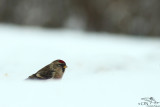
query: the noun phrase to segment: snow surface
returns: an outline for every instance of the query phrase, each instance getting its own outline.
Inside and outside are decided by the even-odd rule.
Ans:
[[[115,35],[107,33],[92,33],[74,30],[59,29],[55,30],[51,29],[44,29],[40,28],[6,25],[1,24],[0,27],[0,88],[0,107],[137,107],[139,102],[141,102],[140,98],[147,97],[153,97],[160,102],[160,87],[159,83],[160,79],[160,39],[128,37],[124,35]],[[66,62],[68,67],[64,75],[63,79],[59,81],[55,80],[39,81],[25,81],[26,78],[54,60],[62,59]]]

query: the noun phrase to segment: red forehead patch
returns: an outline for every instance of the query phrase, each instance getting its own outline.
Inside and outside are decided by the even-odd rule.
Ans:
[[[62,60],[57,61],[59,62],[62,63],[66,63]]]

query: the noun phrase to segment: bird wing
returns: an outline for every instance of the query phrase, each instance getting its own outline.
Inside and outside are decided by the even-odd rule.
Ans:
[[[47,79],[52,78],[52,72],[54,72],[50,70],[50,66],[48,65],[39,70],[36,74],[37,77],[43,79]]]
[[[52,78],[52,72],[53,72],[55,71],[51,71],[49,65],[48,65],[44,67],[38,71],[34,74],[32,74],[32,75],[27,78],[29,79],[47,79]]]

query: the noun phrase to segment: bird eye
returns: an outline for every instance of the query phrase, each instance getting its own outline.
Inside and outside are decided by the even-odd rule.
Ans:
[[[59,64],[56,66],[60,67],[62,65]]]

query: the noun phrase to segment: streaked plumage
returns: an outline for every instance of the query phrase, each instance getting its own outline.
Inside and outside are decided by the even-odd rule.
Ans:
[[[54,61],[41,69],[39,71],[32,75],[27,78],[28,79],[37,79],[44,80],[52,78],[54,79],[58,79],[62,78],[63,75],[66,67],[67,67],[65,62],[62,60],[56,60]]]

